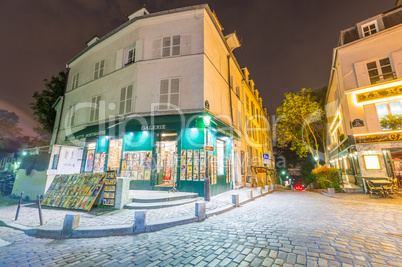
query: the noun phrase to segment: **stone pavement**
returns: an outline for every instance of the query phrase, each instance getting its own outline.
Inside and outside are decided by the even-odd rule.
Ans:
[[[113,225],[132,224],[134,221],[134,210],[129,210],[125,209],[121,210],[109,210],[95,209],[89,212],[81,211],[75,211],[63,209],[42,206],[42,210],[44,225],[49,226],[58,226],[62,227],[64,218],[67,213],[73,215],[80,214],[80,226],[100,226]],[[148,210],[147,213],[147,223],[195,214],[195,203],[187,203],[189,204],[160,209]],[[217,209],[232,205],[231,195],[238,192],[240,201],[247,200],[247,191],[252,189],[254,197],[258,191],[254,188],[241,188],[243,189],[229,191],[212,197],[210,202],[208,202],[206,206],[207,212]],[[22,205],[20,210],[19,219],[15,223],[25,226],[34,227],[39,226],[39,216],[36,202]],[[3,218],[14,219],[17,208],[17,204],[4,207],[0,207],[0,219]]]
[[[155,232],[129,236],[82,239],[64,239],[56,240],[30,237],[17,230],[0,227],[0,239],[12,243],[2,247],[0,251],[0,266],[179,266],[398,266],[402,266],[402,206],[390,204],[349,202],[341,199],[327,197],[313,192],[277,191],[218,216],[211,217],[202,222],[179,226]]]

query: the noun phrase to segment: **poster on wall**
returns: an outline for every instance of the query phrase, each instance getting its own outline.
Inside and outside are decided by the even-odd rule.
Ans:
[[[79,173],[81,174],[63,175],[56,175],[52,183],[43,198],[41,205],[71,209],[90,210],[97,199],[104,185],[104,180],[106,177],[106,173]]]
[[[205,173],[206,171],[205,169],[206,163],[205,150],[201,149],[200,152],[200,181],[204,181],[205,177]]]
[[[87,153],[85,168],[84,172],[91,172],[93,171],[94,161],[95,150],[88,150]]]
[[[103,199],[102,204],[105,206],[109,206],[113,207],[115,205],[116,191],[116,183],[117,185],[116,173],[114,172],[110,173],[107,173],[107,175],[104,181],[105,186],[104,189]]]
[[[180,180],[186,180],[186,163],[187,155],[186,150],[181,150],[181,154],[180,167],[181,165],[180,170]]]
[[[193,176],[192,175],[193,157],[193,151],[191,150],[187,150],[187,180],[192,180]]]
[[[194,181],[198,181],[199,179],[199,159],[200,153],[199,155],[199,150],[194,150],[194,156],[193,173],[193,179]]]
[[[120,167],[121,154],[122,148],[122,139],[116,139],[114,140],[110,140],[109,147],[108,157],[107,170],[110,171],[118,171]]]
[[[95,153],[94,166],[94,173],[99,173],[104,172],[105,165],[106,159],[106,153],[104,152],[98,152],[100,153]]]

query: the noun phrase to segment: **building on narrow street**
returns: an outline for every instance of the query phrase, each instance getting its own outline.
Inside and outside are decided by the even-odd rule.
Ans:
[[[393,118],[393,116],[402,114],[402,5],[397,2],[397,6],[393,9],[359,22],[352,27],[341,31],[338,46],[334,49],[332,66],[326,102],[328,125],[328,145],[327,152],[332,166],[340,170],[346,187],[364,188],[366,177],[402,177],[402,130],[400,126],[393,128],[380,123]]]
[[[206,4],[150,14],[145,7],[129,15],[127,22],[102,37],[95,36],[87,43],[87,47],[67,63],[69,74],[64,96],[55,105],[57,117],[52,140],[53,147],[48,176],[48,185],[56,174],[82,173],[116,171],[118,176],[131,178],[130,189],[167,190],[175,186],[181,191],[204,193],[204,181],[208,169],[211,180],[211,190],[213,195],[245,183],[252,166],[263,166],[262,156],[264,152],[272,159],[271,129],[268,114],[247,69],[240,67],[233,53],[241,44],[235,32],[224,36],[222,32],[223,28],[216,16]],[[266,166],[274,170],[273,160]],[[205,149],[214,150],[208,154]]]

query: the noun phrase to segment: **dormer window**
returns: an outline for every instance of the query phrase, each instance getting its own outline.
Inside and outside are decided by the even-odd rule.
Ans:
[[[369,36],[378,32],[378,28],[377,21],[374,21],[367,23],[361,26],[362,31],[362,35],[365,37]]]

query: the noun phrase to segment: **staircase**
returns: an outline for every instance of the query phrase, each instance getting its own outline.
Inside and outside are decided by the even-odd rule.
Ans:
[[[204,198],[198,197],[198,193],[189,193],[185,192],[171,193],[164,191],[157,191],[135,190],[130,190],[130,199],[132,199],[132,203],[130,203],[124,206],[125,209],[139,209],[143,210],[164,208],[182,205],[198,201]]]

